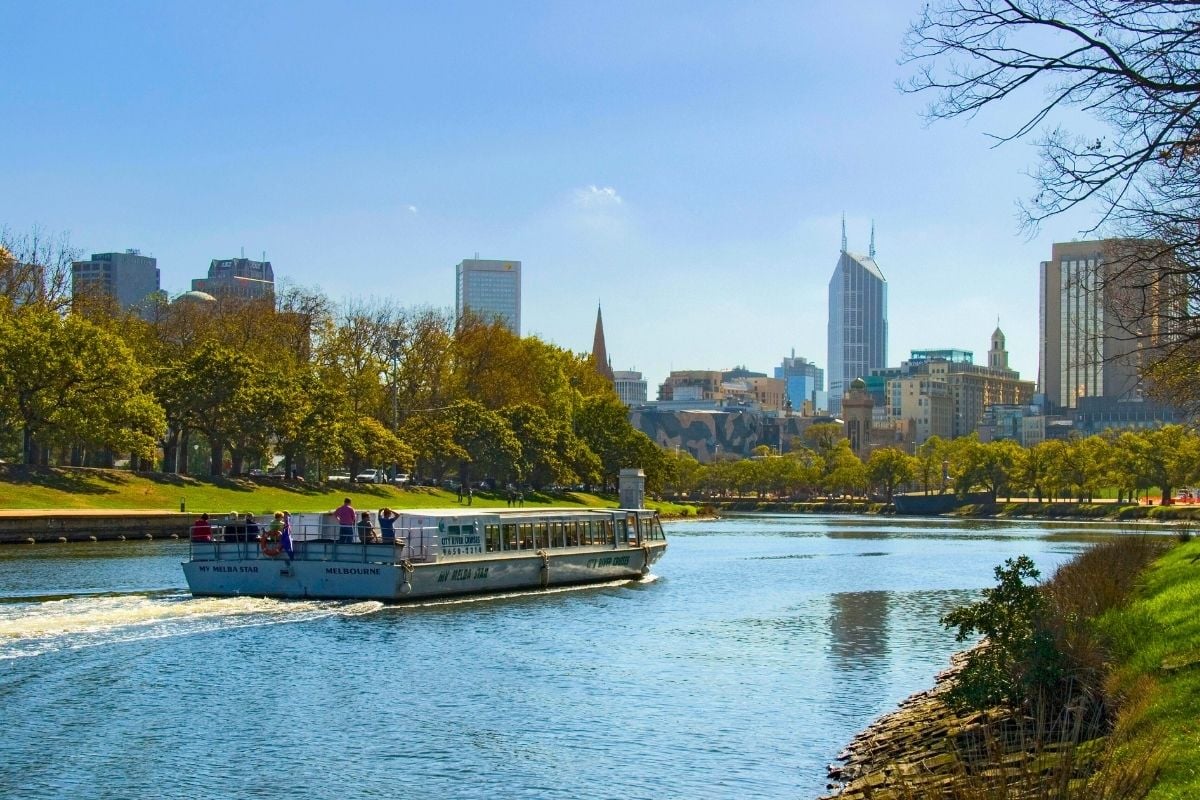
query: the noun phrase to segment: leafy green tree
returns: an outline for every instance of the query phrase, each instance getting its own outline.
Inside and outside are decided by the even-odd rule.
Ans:
[[[411,450],[383,424],[372,416],[360,416],[343,427],[341,439],[343,443],[344,452],[343,459],[350,467],[352,474],[356,474],[365,468],[394,464],[405,470],[413,463],[413,455]]]
[[[917,470],[918,460],[899,449],[890,447],[873,450],[866,465],[866,473],[869,483],[882,488],[888,504],[892,503],[894,493],[899,486],[912,480]]]
[[[664,451],[664,489],[674,495],[683,495],[689,493],[698,488],[702,468],[698,461],[688,452],[673,449]]]
[[[54,445],[67,446],[76,443],[150,457],[165,420],[161,409],[145,389],[149,374],[118,336],[74,314],[64,318],[47,305],[31,304],[12,311],[0,311],[0,426],[21,430],[23,463],[42,463],[44,448]]]
[[[1164,425],[1141,434],[1146,444],[1141,450],[1145,459],[1146,477],[1149,484],[1160,488],[1162,505],[1172,504],[1174,489],[1195,482],[1200,475],[1200,439],[1192,432],[1180,425]]]
[[[836,442],[825,463],[826,473],[824,477],[824,486],[831,494],[856,495],[866,488],[868,482],[866,469],[862,462],[853,452],[847,439],[843,438]]]
[[[1015,465],[1014,480],[1016,484],[1028,491],[1033,491],[1039,503],[1043,502],[1047,484],[1052,468],[1052,451],[1046,447],[1047,442],[1041,442],[1034,446],[1022,449]]]
[[[645,465],[634,463],[633,453],[640,442],[635,434],[644,435],[634,429],[628,418],[628,411],[615,394],[605,393],[584,398],[574,420],[575,433],[600,460],[603,483],[615,486],[621,467],[641,467],[645,470]]]
[[[248,422],[257,413],[256,394],[264,379],[263,367],[255,358],[211,341],[204,343],[188,360],[177,365],[180,374],[170,380],[173,385],[186,387],[185,425],[205,435],[210,449],[210,476],[221,476],[224,471],[224,455],[231,442],[237,441]]]
[[[515,463],[512,477],[518,481],[527,481],[537,489],[552,484],[568,484],[577,482],[578,476],[572,465],[575,450],[579,445],[567,420],[556,420],[542,407],[529,403],[525,403],[504,409],[500,412],[512,430],[520,446],[521,454]]]
[[[470,399],[455,403],[446,413],[451,427],[451,446],[449,455],[457,462],[459,478],[465,486],[472,481],[472,467],[478,469],[477,478],[489,472],[493,475],[510,474],[521,457],[521,446],[503,416]]]
[[[1065,665],[1046,623],[1050,604],[1036,582],[1040,575],[1032,560],[1023,555],[995,568],[996,587],[983,590],[983,599],[976,603],[956,609],[942,617],[941,623],[948,628],[956,629],[956,641],[964,642],[976,635],[986,638],[986,646],[969,651],[965,664],[950,692],[950,701],[962,707],[984,710],[999,704],[1019,707],[1053,685],[1064,675]]]
[[[276,445],[284,457],[284,467],[289,475],[293,469],[302,473],[310,462],[318,466],[317,478],[327,475],[330,467],[339,468],[343,466],[346,449],[344,432],[350,423],[345,385],[338,381],[322,381],[316,368],[310,367],[301,374],[300,380],[280,386],[282,411],[276,433]]]
[[[1059,458],[1056,465],[1062,479],[1073,492],[1079,502],[1089,500],[1099,488],[1105,473],[1105,455],[1106,448],[1104,440],[1099,435],[1083,438],[1073,438],[1064,443],[1064,447],[1059,452]]]
[[[916,448],[916,476],[922,485],[925,495],[930,494],[932,488],[936,488],[940,494],[946,490],[946,482],[943,470],[948,454],[947,442],[939,437],[932,436]]]
[[[838,446],[839,441],[845,439],[844,427],[836,423],[816,423],[808,427],[803,434],[803,438],[805,445],[817,453],[828,464],[831,455]]]
[[[951,449],[954,470],[956,490],[961,496],[976,488],[981,488],[989,494],[994,502],[1002,493],[1011,496],[1010,484],[1016,474],[1021,447],[1011,440],[1000,440],[984,443],[980,443],[976,434],[953,441]]]

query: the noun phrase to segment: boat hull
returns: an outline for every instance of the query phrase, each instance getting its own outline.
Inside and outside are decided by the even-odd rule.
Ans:
[[[375,600],[392,603],[460,595],[499,592],[637,578],[645,574],[666,550],[665,540],[636,547],[585,547],[562,550],[491,553],[460,559],[446,558],[430,563],[412,563],[365,559],[361,557],[361,546],[349,545],[342,557],[335,547],[322,559],[270,557],[247,548],[233,555],[221,554],[219,558],[204,558],[205,552],[182,565],[191,592],[198,596],[234,596],[358,600]],[[229,547],[220,543],[193,545],[197,548]]]

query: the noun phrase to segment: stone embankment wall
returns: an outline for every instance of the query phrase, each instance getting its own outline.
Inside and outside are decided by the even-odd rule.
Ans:
[[[52,543],[56,542],[183,538],[187,536],[194,515],[166,512],[143,512],[139,511],[74,513],[67,511],[42,513],[0,512],[0,544]]]

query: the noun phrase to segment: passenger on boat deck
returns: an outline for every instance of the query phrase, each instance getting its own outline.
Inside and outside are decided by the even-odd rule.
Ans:
[[[369,512],[365,511],[361,513],[361,518],[357,525],[360,542],[365,544],[378,542],[378,536],[371,522]]]
[[[399,517],[398,513],[386,507],[379,509],[378,517],[383,543],[394,543],[395,539],[395,529],[394,531],[395,520]]]
[[[294,557],[294,549],[290,526],[290,513],[285,511],[281,514],[283,525],[281,532],[281,545],[283,550],[286,554],[289,561]]]
[[[203,513],[193,524],[191,528],[191,540],[197,542],[212,542],[212,528],[207,513]]]
[[[245,522],[245,527],[246,541],[258,541],[260,537],[261,533],[260,527],[254,519],[253,514],[247,513],[244,518]]]
[[[354,528],[357,517],[357,513],[352,506],[350,498],[344,498],[343,505],[331,512],[339,524],[339,543],[353,543],[354,539]]]

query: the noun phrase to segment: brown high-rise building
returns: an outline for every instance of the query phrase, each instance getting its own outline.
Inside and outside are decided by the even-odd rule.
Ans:
[[[1185,294],[1171,290],[1177,281],[1160,244],[1137,240],[1111,239],[1053,244],[1051,260],[1040,264],[1040,317],[1039,388],[1051,410],[1076,409],[1081,398],[1098,397],[1114,400],[1140,399],[1144,391],[1140,373],[1148,354],[1163,344],[1178,305],[1185,301]]]

